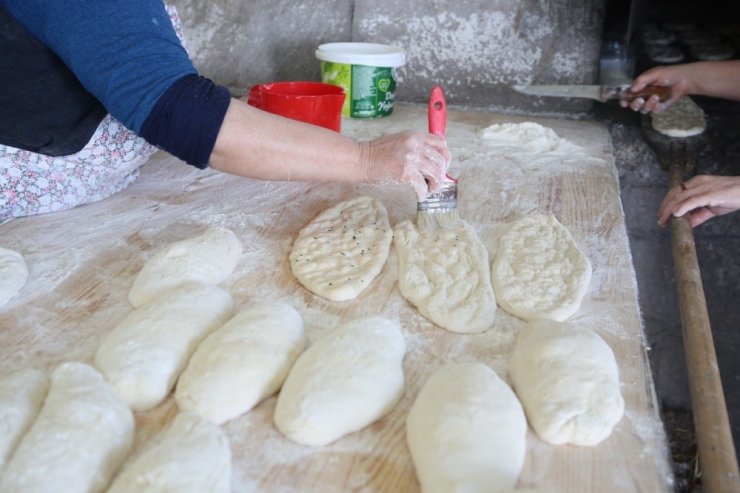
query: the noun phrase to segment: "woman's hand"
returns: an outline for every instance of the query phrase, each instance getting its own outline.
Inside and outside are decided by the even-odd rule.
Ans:
[[[660,112],[682,97],[688,95],[700,95],[735,100],[740,100],[740,60],[730,60],[726,61],[709,61],[697,62],[668,66],[655,67],[643,73],[634,80],[630,88],[633,92],[641,90],[648,85],[668,86],[671,90],[669,99],[661,104],[657,96],[652,96],[646,100],[639,98],[630,102],[622,101],[621,105],[643,113]]]
[[[680,217],[686,215],[691,226],[695,227],[714,217],[730,213],[740,209],[740,177],[699,175],[669,190],[660,207],[658,215],[658,223],[662,226],[668,226],[671,216]]]
[[[361,142],[361,164],[366,173],[365,180],[372,183],[407,183],[414,187],[419,202],[425,200],[429,194],[439,190],[445,175],[450,159],[450,153],[444,139],[429,133],[407,131],[385,136],[372,141]]]
[[[630,102],[621,100],[620,105],[642,113],[657,112],[661,112],[670,106],[673,102],[690,93],[692,82],[693,68],[689,65],[676,65],[674,66],[664,66],[656,67],[645,72],[636,78],[629,89],[633,92],[638,92],[650,85],[665,86],[670,88],[670,95],[668,99],[661,103],[657,95],[650,96],[647,100],[642,98],[635,99]]]

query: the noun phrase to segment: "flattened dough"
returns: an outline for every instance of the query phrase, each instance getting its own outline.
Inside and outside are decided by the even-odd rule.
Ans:
[[[620,392],[618,370],[613,351],[594,331],[571,324],[543,320],[528,324],[519,335],[516,346],[510,360],[510,375],[516,392],[524,406],[531,425],[540,438],[547,442],[558,445],[566,443],[585,446],[596,445],[609,436],[624,413],[624,402]]]
[[[386,208],[377,200],[366,195],[336,205],[320,213],[300,231],[291,251],[290,258],[291,269],[296,278],[310,291],[331,301],[343,301],[356,298],[375,278],[381,271],[387,259],[393,234],[388,219]]]
[[[217,287],[193,284],[178,287],[133,312],[105,336],[96,354],[95,365],[118,390],[131,408],[137,411],[145,411],[153,408],[166,398],[196,347],[208,334],[225,323],[233,315],[233,301],[229,294]]]
[[[493,325],[496,309],[496,301],[490,278],[490,268],[487,251],[471,227],[463,221],[456,228],[419,228],[409,220],[396,225],[394,232],[394,243],[399,255],[399,287],[402,295],[419,309],[420,313],[433,322],[450,331],[460,333],[473,333],[485,331]]]
[[[265,398],[275,393],[281,386],[294,362],[306,346],[302,317],[295,309],[285,303],[256,303],[241,312],[207,337],[197,348],[177,384],[175,398],[180,409],[193,411],[219,425],[248,411]]]
[[[27,266],[22,255],[16,251],[4,248],[0,248],[0,309],[22,289],[26,282],[28,277],[28,271]]]
[[[241,243],[232,231],[226,228],[212,227],[200,235],[173,243],[161,249],[146,263],[135,279],[129,294],[129,300],[134,307],[140,307],[166,291],[186,283],[199,283],[209,285],[217,285],[228,277],[234,270],[242,251]]]
[[[546,319],[562,321],[577,312],[590,282],[592,271],[590,261],[577,246],[569,231],[550,214],[533,213],[512,223],[499,239],[496,256],[492,270],[493,283],[499,305],[508,312],[525,320]]]
[[[44,373],[35,369],[28,368],[14,372],[0,379],[0,471],[2,469],[22,437],[31,426],[37,416],[46,395],[49,384],[48,379]]]
[[[487,366],[477,363],[442,366],[427,380],[412,406],[407,419],[407,441],[423,493],[471,492],[508,492],[514,489],[525,460],[527,424],[523,409],[511,389]]]
[[[358,430],[374,422],[389,412],[402,396],[404,385],[402,362],[406,349],[403,337],[397,324],[389,320],[377,317],[351,321],[315,343],[299,357],[284,383],[278,398],[274,416],[275,425],[285,436],[300,444],[317,446],[329,444],[347,434]]]
[[[107,486],[113,474],[124,461],[132,446],[134,431],[134,420],[131,411],[119,395],[94,368],[82,363],[70,362],[58,366],[51,375],[49,391],[38,417],[13,454],[0,480],[1,492],[45,493],[61,491],[76,492],[100,492]]]
[[[540,153],[553,153],[566,154],[581,151],[581,148],[565,139],[560,138],[552,129],[534,122],[523,122],[519,123],[508,123],[494,124],[479,131],[478,136],[488,144],[493,146],[514,148],[517,152]]]
[[[672,137],[683,138],[698,135],[704,132],[706,128],[706,123],[703,110],[689,97],[683,97],[675,102],[665,110],[659,113],[651,113],[651,123],[653,128],[660,133]]]
[[[177,415],[170,426],[163,432],[155,437],[150,445],[141,454],[128,464],[114,481],[107,493],[226,493],[230,492],[231,474],[231,455],[227,438],[218,426],[193,413],[184,412]]]

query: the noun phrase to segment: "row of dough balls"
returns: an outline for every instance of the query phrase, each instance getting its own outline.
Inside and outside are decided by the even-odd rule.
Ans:
[[[510,361],[509,372],[515,392],[489,367],[481,363],[445,364],[431,375],[416,398],[407,418],[407,443],[424,493],[459,491],[513,491],[525,460],[527,420],[541,439],[552,444],[596,445],[609,436],[623,415],[624,403],[619,390],[617,367],[611,349],[594,332],[565,323],[542,321],[528,324],[520,335]]]
[[[510,373],[517,395],[487,366],[479,363],[442,365],[424,384],[407,417],[407,442],[423,491],[482,491],[494,484],[505,490],[514,487],[525,460],[527,423],[522,404],[533,428],[544,441],[557,444],[595,445],[607,437],[621,417],[624,405],[619,392],[616,364],[608,346],[592,332],[567,324],[536,322],[523,329],[510,362]],[[8,430],[0,441],[0,468],[20,441],[0,480],[0,492],[51,491],[61,483],[70,491],[102,491],[131,450],[134,431],[133,413],[119,393],[93,367],[80,363],[64,363],[52,373],[50,390],[45,375],[37,370],[23,370],[0,381],[1,416]],[[377,318],[354,321],[319,340],[298,358],[284,382],[278,376],[271,379],[282,388],[273,418],[279,430],[296,442],[311,445],[326,445],[381,418],[396,405],[404,391],[403,358],[406,348],[398,326],[390,321]],[[231,460],[227,438],[216,424],[184,409],[167,429],[124,467],[107,491],[230,491]],[[238,341],[226,358],[202,377],[218,385],[220,392],[206,391],[213,402],[202,402],[207,415],[215,402],[234,409],[232,397],[252,393],[265,379],[243,380],[242,365],[254,366],[246,354],[243,361],[234,360],[240,348]],[[197,351],[213,349],[204,344]],[[247,412],[243,402],[238,410]]]
[[[107,491],[160,491],[229,492],[231,469],[228,441],[216,422],[240,415],[282,387],[274,417],[277,428],[295,442],[315,446],[330,443],[379,419],[394,407],[404,391],[402,362],[406,347],[398,325],[385,319],[365,319],[349,323],[316,342],[295,361],[304,346],[301,315],[287,305],[264,305],[248,308],[212,334],[197,349],[178,384],[175,398],[181,411],[163,434],[124,467]],[[65,491],[102,491],[131,451],[134,433],[134,420],[131,407],[114,383],[109,383],[94,367],[70,361],[52,371],[50,386],[45,375],[37,370],[22,370],[0,381],[0,416],[8,429],[0,441],[3,462],[11,457],[0,479],[0,492],[54,491],[54,485],[65,484]],[[298,343],[285,345],[287,338]]]
[[[411,221],[403,221],[391,229],[386,210],[380,201],[364,195],[338,204],[323,211],[301,229],[290,253],[291,270],[296,278],[310,291],[332,301],[353,300],[368,287],[384,267],[393,241],[399,255],[399,288],[403,296],[419,309],[426,318],[451,332],[472,333],[485,331],[493,326],[497,304],[508,312],[525,320],[546,319],[563,321],[578,311],[591,279],[591,264],[583,252],[579,249],[569,231],[550,214],[531,214],[513,222],[499,238],[495,261],[489,266],[488,252],[471,227],[463,220],[441,228],[419,227]]]

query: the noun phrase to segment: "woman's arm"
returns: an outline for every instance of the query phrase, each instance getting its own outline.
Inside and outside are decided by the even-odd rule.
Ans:
[[[358,142],[327,129],[291,120],[256,109],[239,100],[231,99],[209,163],[213,169],[237,175],[266,180],[329,181],[384,183],[410,183],[421,201],[431,192],[438,190],[451,156],[444,139],[425,132],[403,132],[367,142]]]
[[[653,96],[646,100],[639,98],[629,103],[623,101],[622,106],[645,113],[653,111],[661,111],[680,98],[686,95],[701,95],[734,100],[740,100],[740,59],[727,61],[699,62],[669,66],[661,66],[650,69],[639,76],[634,80],[631,86],[632,91],[639,91],[648,85],[657,85],[671,87],[671,95],[667,101],[660,103],[657,96]]]
[[[259,179],[391,183],[411,183],[420,201],[438,189],[450,158],[445,140],[424,132],[405,132],[361,143],[328,130],[269,114],[229,97],[227,90],[198,75],[175,33],[161,0],[112,0],[91,2],[56,0],[5,0],[12,14],[31,32],[57,53],[83,84],[113,116],[146,140],[198,167],[209,165],[218,170]]]

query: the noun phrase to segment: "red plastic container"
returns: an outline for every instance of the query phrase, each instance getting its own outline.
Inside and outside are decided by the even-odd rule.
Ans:
[[[253,86],[249,92],[247,103],[262,110],[296,120],[316,125],[339,132],[341,128],[341,111],[346,96],[343,88],[330,84],[311,81],[288,81],[262,84]]]

